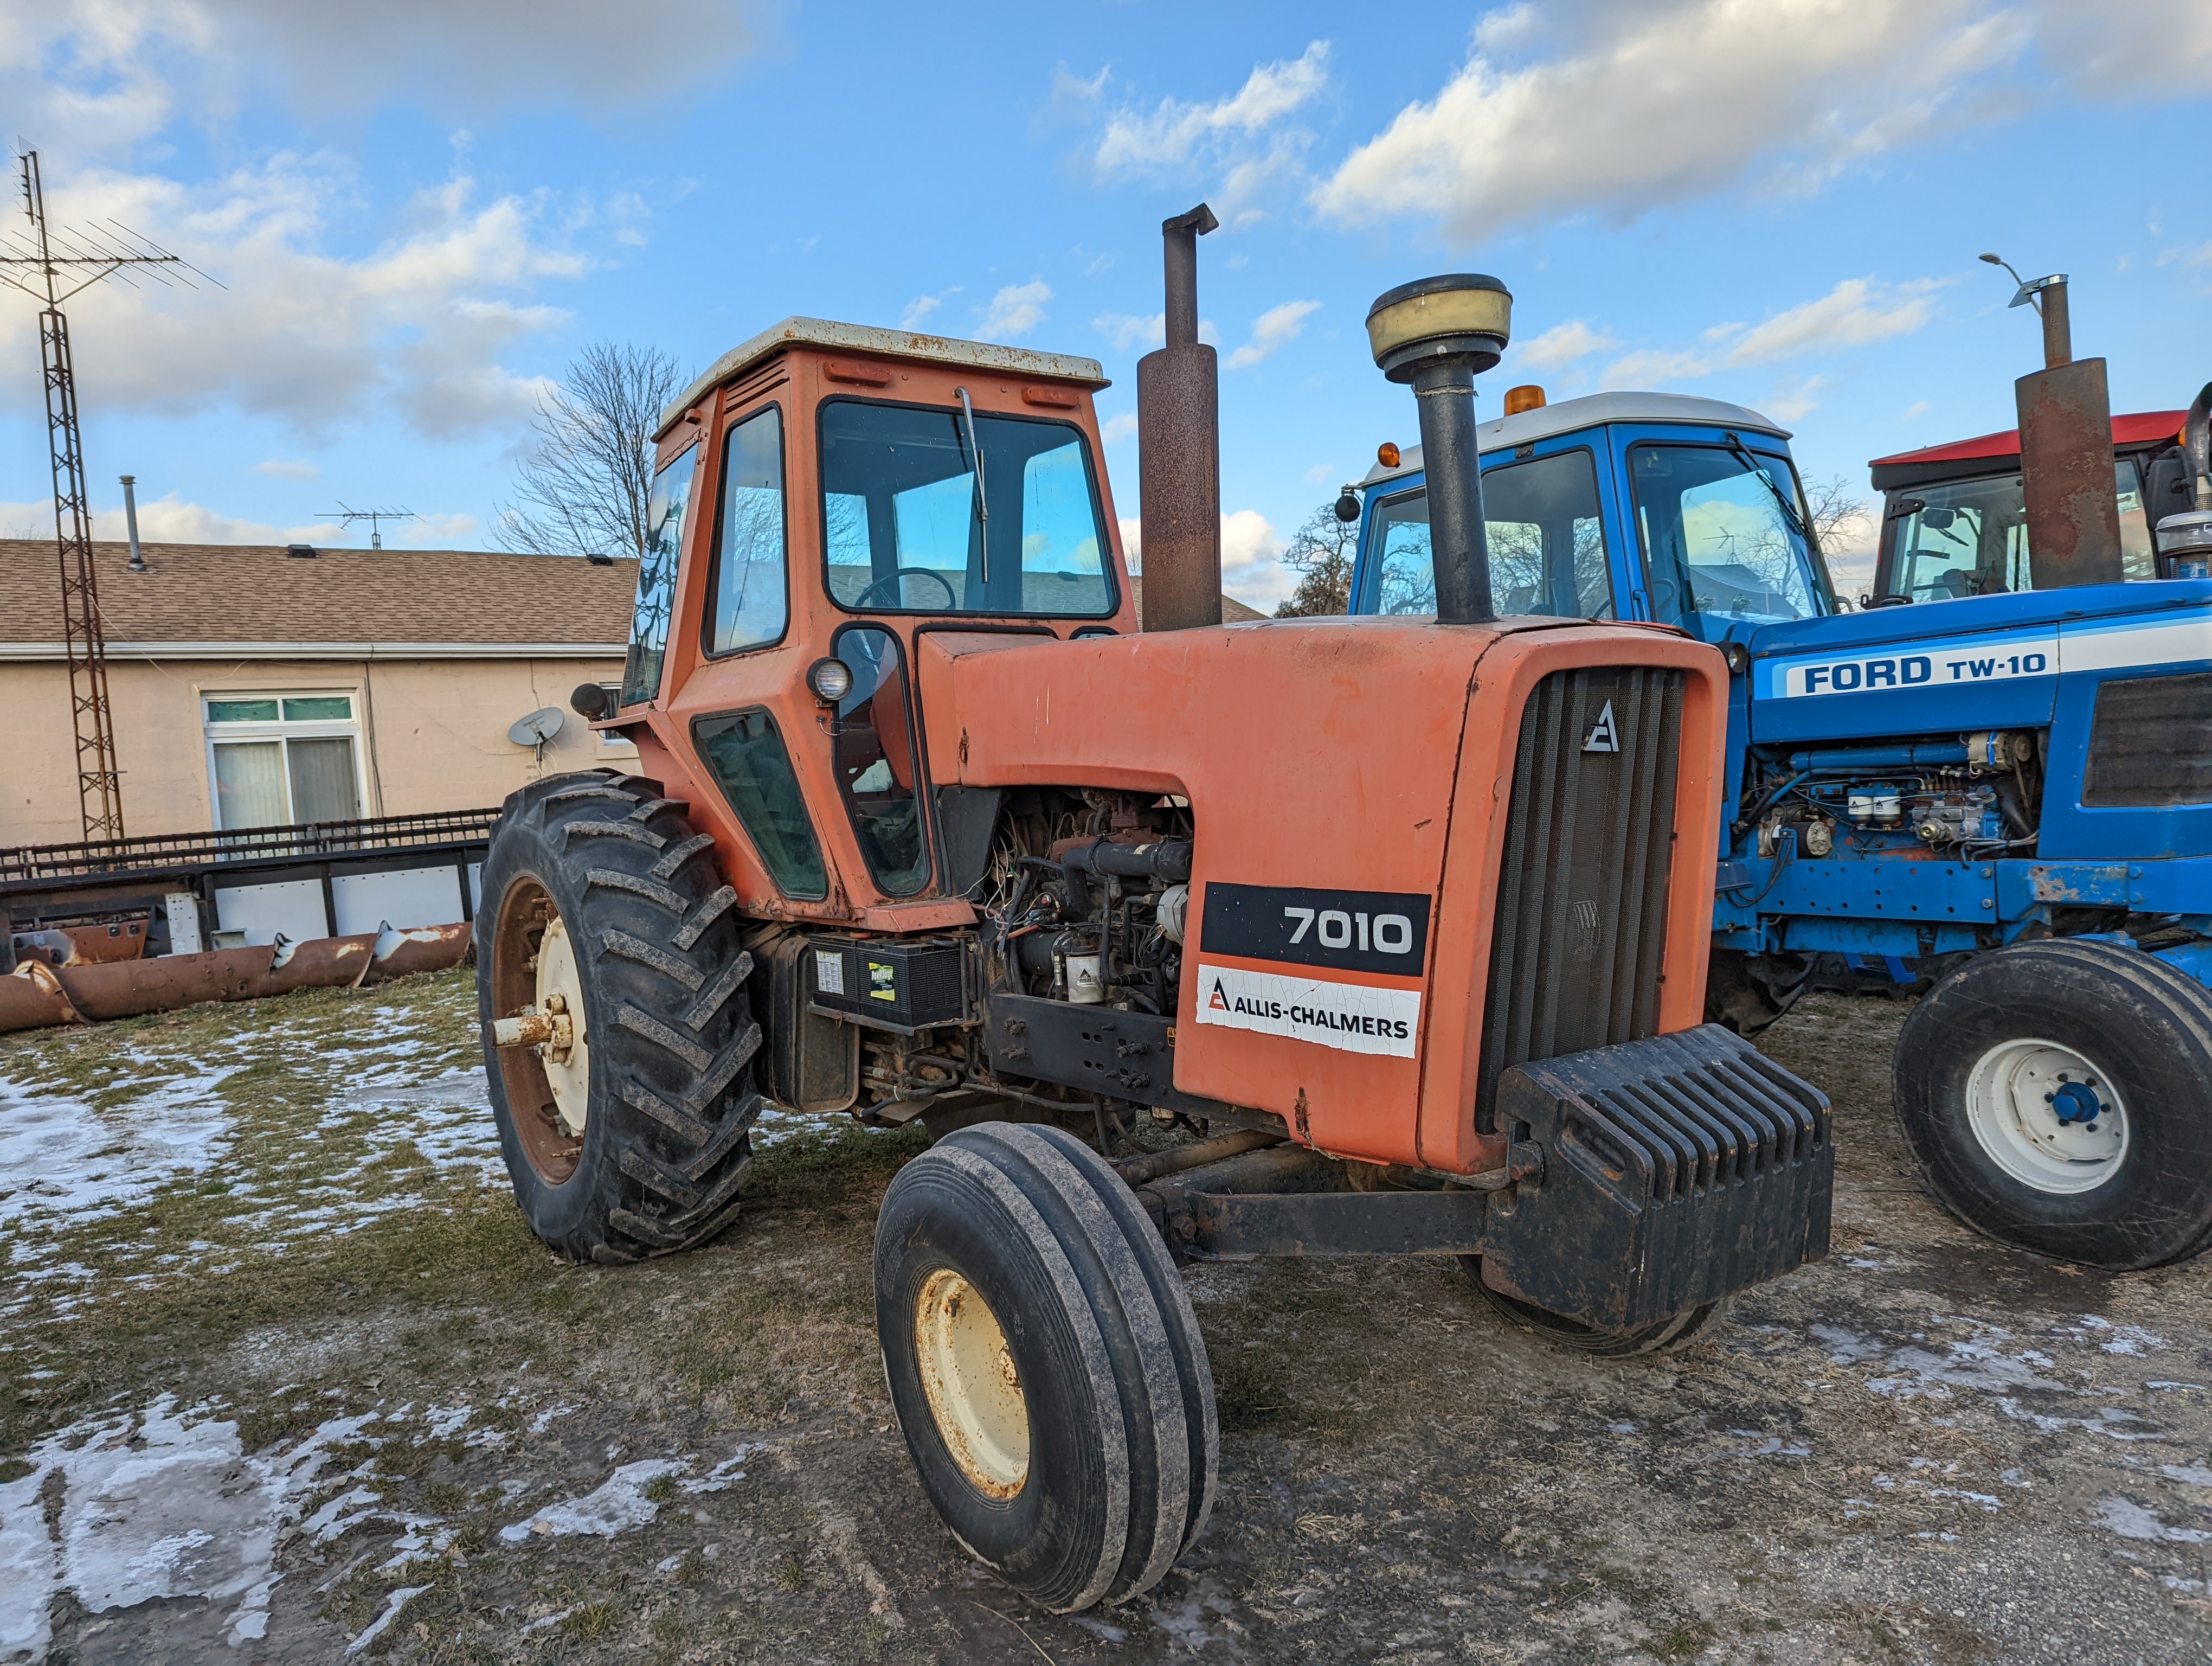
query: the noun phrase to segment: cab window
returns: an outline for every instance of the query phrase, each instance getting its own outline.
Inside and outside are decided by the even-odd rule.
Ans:
[[[764,708],[697,719],[693,727],[695,743],[775,885],[787,896],[817,900],[828,895],[826,870],[801,789],[777,724]]]
[[[2022,476],[2017,472],[1917,489],[1908,495],[1893,494],[1884,535],[1889,545],[1886,593],[1922,602],[2033,589],[2033,555],[2028,544]],[[2129,581],[2154,579],[2156,570],[2137,462],[2130,457],[2115,460],[2115,488],[2122,541],[2123,577]]]
[[[1732,620],[1778,621],[1814,617],[1823,611],[1812,575],[1806,535],[1806,512],[1790,464],[1739,447],[1644,444],[1629,451],[1638,527],[1649,573],[1654,614],[1661,623],[1679,623],[1698,614]]]
[[[886,896],[904,897],[921,890],[930,875],[918,790],[919,765],[907,683],[898,641],[888,629],[858,624],[842,629],[835,639],[834,654],[851,672],[851,687],[836,704],[832,727],[835,771],[860,847],[872,874]]]
[[[630,637],[626,657],[621,697],[623,706],[649,701],[659,695],[680,553],[683,530],[698,455],[696,444],[657,471],[650,491]]]
[[[731,429],[725,441],[720,502],[710,591],[706,652],[716,655],[774,643],[782,637],[787,624],[786,532],[781,413],[771,405]]]
[[[820,407],[821,465],[827,587],[835,602],[854,611],[1109,617],[1117,604],[1089,449],[1080,428],[1061,422],[976,414],[851,400],[832,400]]]
[[[1595,618],[1614,617],[1595,465],[1589,450],[1577,449],[1485,471],[1482,484],[1493,608],[1500,615],[1542,615]],[[1376,515],[1370,559],[1358,612],[1432,615],[1437,608],[1426,492],[1423,489],[1383,501]]]

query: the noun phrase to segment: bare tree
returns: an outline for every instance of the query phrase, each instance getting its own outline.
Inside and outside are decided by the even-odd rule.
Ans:
[[[643,555],[647,541],[647,515],[653,477],[652,435],[663,410],[682,386],[677,361],[659,349],[605,342],[589,344],[572,362],[561,382],[541,398],[532,425],[537,444],[517,467],[516,503],[501,509],[498,536],[508,550],[542,554],[613,553]]]
[[[1807,481],[1804,487],[1811,527],[1818,550],[1824,554],[1840,550],[1872,518],[1868,504],[1858,493],[1849,476],[1839,473],[1825,479]]]
[[[1279,560],[1302,576],[1291,596],[1278,606],[1275,617],[1294,617],[1344,614],[1349,611],[1351,581],[1359,523],[1338,520],[1333,499],[1315,509],[1293,535]]]

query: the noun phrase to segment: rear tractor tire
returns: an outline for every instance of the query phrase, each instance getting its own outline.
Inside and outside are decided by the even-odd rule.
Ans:
[[[1966,1223],[2003,1243],[2070,1262],[2119,1272],[2158,1266],[2200,1252],[2212,1238],[2212,994],[2176,968],[2144,952],[2106,941],[2052,938],[2003,947],[1971,958],[1939,982],[1907,1017],[1894,1053],[1894,1107],[1934,1199]]]
[[[735,898],[711,863],[712,844],[650,781],[587,773],[533,782],[506,800],[482,871],[477,986],[491,1102],[518,1202],[532,1231],[563,1256],[617,1264],[699,1245],[731,1222],[750,1158],[749,1129],[760,1107],[750,1063],[761,1039],[743,989],[752,963],[737,940]],[[521,1017],[550,1038],[498,1046],[498,1024]]]
[[[926,1495],[961,1543],[1007,1584],[1049,1612],[1067,1613],[1136,1596],[1156,1584],[1202,1529],[1212,1507],[1218,1469],[1218,1431],[1211,1368],[1186,1292],[1156,1229],[1123,1181],[1090,1147],[1054,1128],[996,1122],[960,1128],[905,1165],[891,1183],[879,1214],[874,1256],[877,1320],[892,1404]]]

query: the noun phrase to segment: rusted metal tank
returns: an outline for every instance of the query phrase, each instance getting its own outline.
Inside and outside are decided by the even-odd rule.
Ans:
[[[57,966],[30,959],[0,980],[0,1032],[103,1020],[175,1009],[205,1002],[260,999],[314,987],[356,987],[459,964],[471,946],[471,927],[459,923],[399,931],[387,927],[377,933],[143,959]]]

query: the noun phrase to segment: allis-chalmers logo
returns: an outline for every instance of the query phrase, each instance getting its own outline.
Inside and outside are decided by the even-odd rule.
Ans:
[[[1605,703],[1596,721],[1587,735],[1582,751],[1586,753],[1618,753],[1620,750],[1612,701],[1608,700]]]

